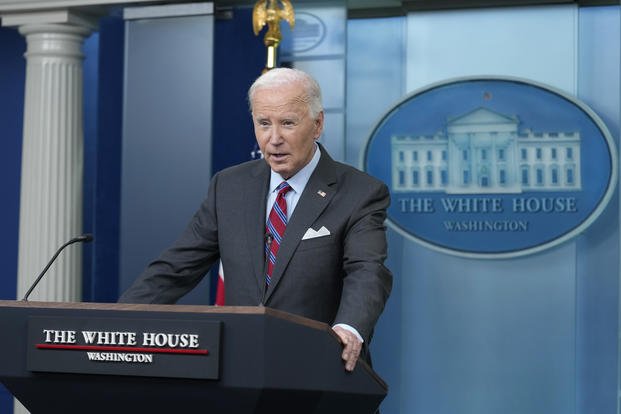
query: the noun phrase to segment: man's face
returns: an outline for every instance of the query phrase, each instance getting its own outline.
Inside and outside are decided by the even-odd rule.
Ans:
[[[252,114],[256,139],[265,159],[273,171],[279,174],[285,179],[289,179],[304,167],[312,158],[315,148],[314,142],[321,134],[323,126],[323,112],[315,119],[311,118],[308,105],[305,101],[304,88],[299,84],[295,83],[276,87],[266,87],[258,89],[254,95],[252,105],[253,110]]]

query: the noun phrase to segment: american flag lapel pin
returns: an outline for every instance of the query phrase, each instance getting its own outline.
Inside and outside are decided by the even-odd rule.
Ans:
[[[321,196],[321,197],[325,197],[326,196],[326,192],[322,191],[323,190],[318,190],[317,194]]]

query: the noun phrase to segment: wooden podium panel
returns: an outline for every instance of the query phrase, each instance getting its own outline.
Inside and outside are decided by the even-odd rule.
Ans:
[[[387,393],[386,385],[362,360],[352,373],[346,372],[340,357],[342,347],[329,325],[264,307],[220,307],[169,305],[147,305],[0,301],[0,381],[33,413],[216,413],[221,414],[266,413],[304,414],[309,413],[374,413]],[[132,348],[127,347],[130,331],[141,332],[160,323],[185,332],[200,326],[220,326],[216,330],[185,338],[197,343],[185,342],[188,352],[211,352],[204,357],[217,365],[214,379],[202,379],[213,367],[198,363],[186,363],[187,359],[162,355],[180,350],[166,344],[162,347],[145,348],[138,338]],[[109,332],[116,331],[124,343],[93,347],[73,341],[72,335],[80,337],[85,326],[90,329],[102,321]],[[93,361],[87,352],[104,350],[106,356],[114,354],[116,361]],[[141,352],[152,357],[153,362],[133,362]]]

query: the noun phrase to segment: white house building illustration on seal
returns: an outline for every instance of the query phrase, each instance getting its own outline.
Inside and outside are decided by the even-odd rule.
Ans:
[[[392,192],[442,192],[454,194],[517,193],[533,191],[577,191],[581,189],[580,149],[580,135],[579,131],[561,132],[534,132],[530,129],[520,130],[518,116],[501,114],[484,107],[480,107],[462,115],[448,119],[445,128],[434,135],[419,136],[407,135],[395,135],[391,136],[392,158]]]

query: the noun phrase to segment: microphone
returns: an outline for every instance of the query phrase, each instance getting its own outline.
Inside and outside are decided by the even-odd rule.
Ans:
[[[72,244],[80,242],[85,243],[92,242],[93,238],[92,234],[84,234],[73,238],[64,244],[59,248],[51,259],[42,271],[35,280],[26,293],[21,301],[27,301],[29,296],[45,274],[50,267],[59,255],[66,247]]]
[[[271,246],[271,245],[273,241],[273,236],[269,230],[266,230],[265,236],[265,251],[264,272],[264,276],[266,273],[270,254]]]
[[[265,278],[267,274],[268,264],[268,263],[270,259],[270,255],[271,245],[274,239],[274,238],[270,231],[266,229],[265,238],[265,259],[264,264],[263,275]],[[264,284],[263,296],[265,294],[267,290],[267,284]]]

